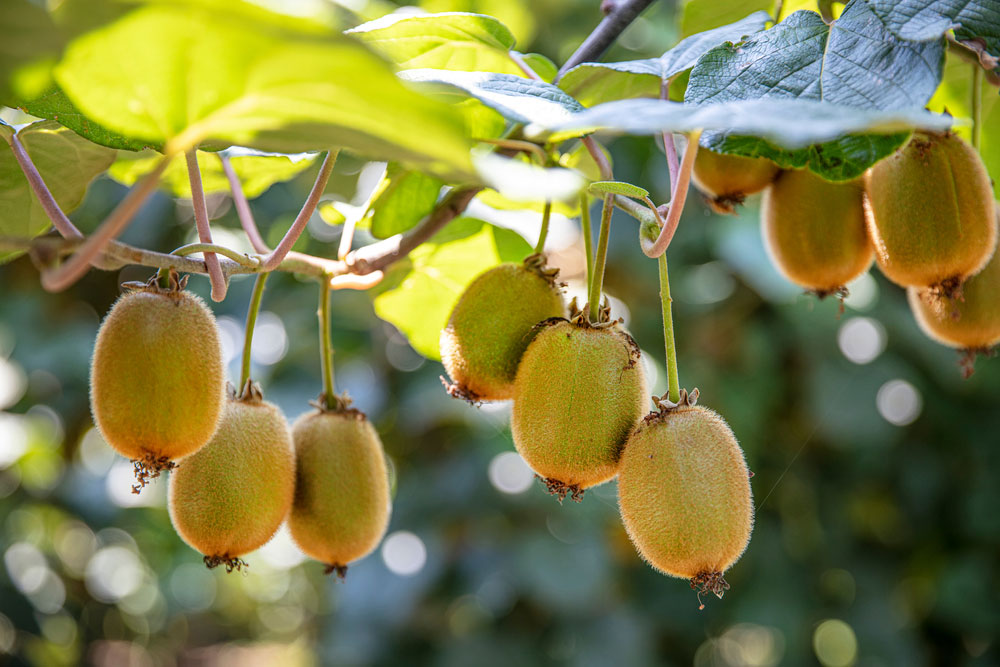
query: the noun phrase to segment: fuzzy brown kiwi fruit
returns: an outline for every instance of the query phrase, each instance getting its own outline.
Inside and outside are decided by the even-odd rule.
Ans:
[[[197,451],[211,439],[216,430],[225,400],[225,379],[220,334],[213,314],[200,298],[179,288],[176,282],[170,290],[148,285],[124,293],[115,303],[99,329],[91,364],[90,381],[91,408],[97,428],[112,448],[135,462],[139,488],[162,470],[172,467],[174,461]]]
[[[864,195],[863,184],[859,182],[838,183],[827,181],[807,170],[790,170],[782,172],[764,192],[761,211],[763,237],[773,263],[788,280],[822,297],[835,293],[844,293],[846,284],[867,270],[873,260],[873,249],[867,234],[863,201]]]
[[[692,173],[693,180],[697,188],[703,193],[714,210],[721,213],[733,213],[736,205],[742,204],[746,196],[763,190],[778,175],[779,167],[767,158],[754,158],[720,153],[701,148],[696,155]]]
[[[994,199],[990,179],[980,157],[974,148],[954,134],[934,134],[917,132],[897,153],[875,164],[866,174],[866,202],[868,229],[874,245],[878,264],[885,276],[901,286],[933,289],[944,296],[952,296],[964,280],[979,271],[991,257],[997,240]]]
[[[544,319],[565,316],[565,307],[560,290],[555,283],[555,271],[544,269],[544,257],[534,254],[524,264],[506,263],[484,272],[471,283],[458,300],[440,337],[441,359],[453,383],[447,386],[451,395],[473,401],[505,400],[513,397],[513,385],[519,362],[534,333],[533,326]]]
[[[963,366],[968,377],[972,371],[976,354],[990,354],[993,347],[1000,343],[1000,252],[995,252],[992,258],[980,272],[966,280],[961,289],[961,298],[948,299],[942,298],[928,290],[907,289],[911,309],[919,325],[928,336],[941,343],[964,351]]]
[[[290,429],[284,416],[275,405],[263,400],[258,388],[248,382],[240,398],[232,397],[227,401],[217,432],[209,443],[186,459],[169,477],[169,512],[174,528],[187,544],[203,554],[207,566],[225,565],[228,572],[246,565],[239,557],[264,545],[275,533],[289,512],[295,489],[295,460]]]
[[[319,409],[301,416],[292,426],[297,462],[295,498],[288,520],[291,535],[303,552],[327,566],[327,573],[334,572],[343,577],[349,563],[364,557],[377,547],[387,529],[391,508],[388,475],[383,447],[375,428],[362,412],[346,408],[334,410]]]
[[[516,449],[546,485],[561,501],[569,492],[574,500],[579,500],[584,489],[608,481],[617,473],[622,448],[647,406],[646,383],[636,342],[616,323],[594,327],[578,316],[574,321],[550,320],[542,326],[524,354],[516,377],[511,425]]]
[[[690,580],[692,587],[720,596],[728,587],[722,574],[742,555],[749,541],[753,524],[753,509],[748,467],[737,441],[727,423],[713,410],[689,404],[683,393],[681,405],[650,413],[630,437],[622,456],[618,485],[620,511],[627,532],[643,559],[656,569],[668,575]]]

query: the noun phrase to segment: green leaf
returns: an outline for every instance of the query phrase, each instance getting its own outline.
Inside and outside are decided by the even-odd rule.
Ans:
[[[648,197],[649,191],[642,188],[626,182],[614,181],[597,181],[592,183],[588,187],[588,193],[594,196],[601,197],[608,194],[626,196],[641,199]]]
[[[54,120],[92,142],[112,148],[134,151],[140,151],[148,148],[161,149],[162,143],[137,140],[112,131],[87,117],[76,108],[61,89],[54,87],[27,102],[19,104],[19,108],[37,117]]]
[[[332,33],[326,27],[273,14],[235,1],[226,3],[190,4],[155,3],[142,6],[106,27],[88,33],[70,44],[55,73],[58,82],[72,102],[87,116],[115,131],[133,138],[162,143],[170,154],[203,144],[246,146],[266,151],[292,153],[340,146],[365,155],[394,159],[458,179],[470,176],[469,140],[463,135],[461,120],[451,109],[404,86],[384,61],[354,39]]]
[[[53,196],[64,212],[69,213],[81,203],[91,181],[109,167],[115,158],[115,151],[92,143],[52,121],[41,121],[23,128],[18,136]],[[0,142],[0,236],[29,239],[46,231],[51,224],[41,205],[36,198],[18,165],[7,140]],[[0,253],[0,261],[7,261],[21,252]],[[0,123],[0,131],[7,137],[11,136],[13,129]]]
[[[389,165],[370,206],[372,235],[377,238],[386,238],[406,231],[414,226],[434,209],[441,189],[444,184],[441,180],[417,171],[410,171],[394,163]]]
[[[500,72],[524,76],[520,69],[507,55],[516,41],[508,28],[495,18],[480,14],[460,12],[443,13],[418,15],[394,13],[363,24],[345,32],[363,41],[404,69],[426,68],[465,71],[483,71]]]
[[[63,46],[63,39],[48,13],[42,8],[26,0],[5,0],[3,8],[3,19],[0,23],[0,101],[6,102],[40,94],[51,83],[51,70]]]
[[[526,64],[544,81],[548,83],[552,83],[558,73],[558,66],[551,60],[542,54],[535,53],[521,54]]]
[[[316,155],[302,156],[294,160],[287,155],[235,155],[230,158],[230,162],[242,185],[244,193],[249,200],[262,195],[272,184],[290,180],[309,167]],[[145,151],[140,153],[120,152],[115,162],[109,170],[109,177],[127,186],[134,185],[140,178],[154,169],[162,155],[154,151]],[[205,193],[229,192],[230,188],[217,153],[198,151],[197,157]],[[176,197],[191,198],[190,184],[186,160],[172,160],[159,180],[159,187]]]
[[[979,40],[991,56],[1000,59],[1000,3],[995,0],[867,0],[870,7],[892,33],[902,39],[916,41],[938,40],[954,28],[956,40],[963,41]]]
[[[411,253],[407,259],[396,264],[388,271],[384,280],[375,290],[374,309],[379,317],[395,325],[407,338],[416,351],[428,358],[439,359],[439,337],[458,298],[475,277],[484,271],[503,262],[520,261],[531,252],[531,247],[517,234],[471,218],[459,218]]]
[[[942,42],[904,42],[891,35],[863,0],[851,0],[838,20],[828,26],[814,11],[797,11],[772,29],[755,34],[737,45],[722,45],[705,54],[691,72],[685,97],[686,102],[700,104],[759,98],[817,100],[864,109],[890,110],[923,108],[940,81],[944,50]],[[702,136],[702,145],[718,151],[773,158],[780,165],[806,166],[828,179],[841,180],[857,177],[873,162],[893,152],[902,143],[903,135],[874,138],[838,138],[837,145],[815,146],[794,155],[781,155],[772,144],[744,139],[731,140],[734,131],[708,132]],[[771,136],[772,143],[788,148],[804,148]]]
[[[558,83],[561,88],[586,106],[608,101],[638,97],[660,97],[661,83],[694,66],[699,58],[707,52],[725,42],[739,42],[743,37],[762,31],[771,17],[761,10],[734,23],[690,36],[657,58],[610,63],[584,63],[568,71]]]
[[[481,181],[495,189],[508,199],[527,202],[551,200],[552,201],[574,201],[586,183],[582,174],[574,170],[561,167],[543,168],[524,160],[502,157],[493,152],[479,153],[474,158],[474,162],[479,172]]]
[[[546,127],[566,119],[583,108],[578,102],[554,85],[507,74],[480,72],[455,72],[444,70],[407,70],[399,75],[403,79],[416,82],[441,84],[463,96],[471,96],[499,113],[509,121],[526,124],[537,123]]]

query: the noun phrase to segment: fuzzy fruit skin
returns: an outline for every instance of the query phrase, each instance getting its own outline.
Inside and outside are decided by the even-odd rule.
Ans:
[[[748,544],[753,524],[753,509],[748,467],[735,437],[726,422],[714,411],[700,406],[684,406],[664,414],[653,414],[634,432],[625,448],[619,473],[619,506],[626,530],[641,556],[656,569],[670,576],[693,579],[702,573],[724,573],[741,555]]]
[[[129,292],[118,299],[100,327],[91,364],[91,408],[97,426],[105,440],[118,452],[131,459],[140,460],[148,457],[172,460],[192,454],[209,442],[216,430],[225,400],[225,379],[220,334],[213,314],[199,297],[190,293],[150,290]]]
[[[565,306],[559,289],[549,280],[519,264],[506,263],[484,272],[471,283],[459,299],[440,338],[441,357],[447,373],[465,395],[476,400],[503,400],[512,398],[514,380],[520,360],[534,334],[533,326],[545,319],[565,316]]]
[[[226,404],[217,433],[207,445],[189,457],[169,476],[169,512],[175,529],[185,542],[207,557],[235,558],[258,548],[270,540],[288,513],[294,496],[295,464],[290,429],[284,416],[276,406],[266,401],[245,401],[230,399]]]
[[[822,293],[834,292],[867,270],[873,259],[874,252],[867,233],[863,203],[864,193],[862,184],[857,182],[838,183],[827,181],[806,170],[791,170],[782,172],[764,192],[761,211],[762,231],[766,247],[773,263],[786,278],[797,285]]]
[[[993,254],[997,239],[995,207],[990,179],[979,155],[972,147],[957,136],[915,133],[909,142],[893,155],[875,164],[866,175],[866,202],[868,229],[875,247],[877,263],[886,277],[901,286],[930,287],[951,281],[959,283],[980,270]]]
[[[511,424],[515,448],[539,476],[583,489],[605,482],[615,476],[623,446],[649,403],[646,382],[637,347],[631,337],[616,326],[602,329],[579,326],[567,321],[559,321],[543,328],[528,347],[517,374]]]
[[[762,190],[778,175],[779,167],[767,158],[754,158],[720,153],[701,148],[696,155],[692,175],[695,185],[705,194],[717,200],[741,201],[746,195],[753,194]]]
[[[297,461],[297,473],[295,498],[288,522],[292,537],[305,554],[329,566],[344,566],[369,554],[380,542],[388,526],[391,508],[388,474],[382,444],[376,431],[368,419],[360,412],[349,410],[341,412],[313,411],[302,416],[292,425]]]
[[[944,299],[913,288],[907,290],[910,306],[921,329],[931,338],[943,344],[957,348],[978,350],[992,347],[1000,342],[1000,252],[995,252],[992,258],[982,271],[968,279],[962,286],[962,299]]]

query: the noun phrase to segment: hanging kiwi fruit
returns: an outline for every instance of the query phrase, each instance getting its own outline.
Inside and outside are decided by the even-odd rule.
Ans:
[[[696,154],[692,174],[692,178],[696,186],[704,195],[710,206],[718,213],[731,214],[735,212],[735,207],[743,203],[747,196],[761,191],[771,183],[781,170],[776,164],[765,158],[756,158],[730,154],[724,154],[702,148]]]

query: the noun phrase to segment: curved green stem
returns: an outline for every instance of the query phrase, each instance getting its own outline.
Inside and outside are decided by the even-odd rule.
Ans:
[[[658,258],[660,291],[664,332],[666,363],[668,378],[668,386],[669,400],[675,403],[680,401],[679,388],[679,380],[672,317],[672,300],[670,292],[666,255],[662,254]]]
[[[239,394],[250,378],[252,341],[257,317],[261,303],[264,286],[270,273],[259,273],[256,278],[247,314],[240,383],[238,389]]]
[[[972,146],[978,150],[980,146],[982,119],[982,89],[983,67],[978,63],[973,63],[972,94],[972,118],[973,122],[972,133]]]
[[[534,250],[537,255],[543,252],[549,229],[551,210],[551,201],[546,201],[543,209],[541,225],[538,241]]]
[[[330,311],[329,307],[330,295],[330,282],[329,277],[323,277],[320,282],[320,289],[318,314],[320,335],[320,346],[323,377],[323,392],[327,409],[332,409],[338,404],[334,388],[333,351],[330,333]]]
[[[589,318],[592,323],[599,323],[600,297],[602,292],[609,240],[610,228],[610,223],[613,211],[613,198],[609,196],[604,199],[598,244],[593,273],[590,284],[589,301]]]
[[[169,254],[182,257],[192,254],[210,252],[225,256],[243,267],[252,268],[260,266],[261,262],[259,258],[249,256],[220,245],[205,243],[191,243],[177,248]],[[157,278],[161,285],[165,285],[169,273],[169,269],[165,267],[161,267],[158,271]]]
[[[585,191],[580,194],[581,225],[586,263],[586,272],[588,289],[592,281],[593,267],[593,244],[590,211],[590,199]]]

